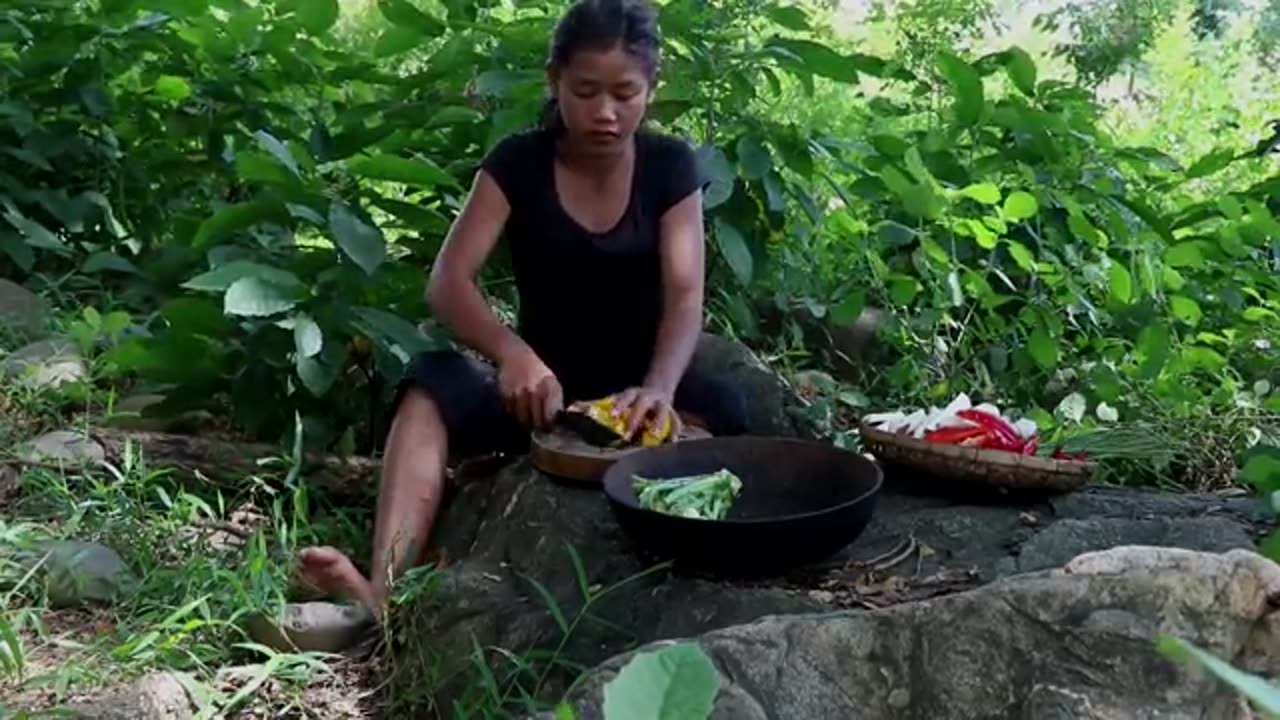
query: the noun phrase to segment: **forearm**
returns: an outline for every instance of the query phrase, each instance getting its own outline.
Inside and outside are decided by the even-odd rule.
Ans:
[[[499,365],[514,354],[529,351],[529,347],[515,332],[500,321],[486,301],[474,282],[469,278],[434,278],[427,289],[427,301],[433,312],[453,333],[460,341]]]
[[[701,333],[703,317],[703,308],[701,294],[697,292],[686,292],[668,302],[659,326],[655,349],[645,381],[645,385],[659,390],[673,396],[692,359]]]

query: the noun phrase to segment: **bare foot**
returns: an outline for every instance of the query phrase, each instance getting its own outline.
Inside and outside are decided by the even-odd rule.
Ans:
[[[351,601],[359,602],[372,611],[376,617],[381,618],[381,612],[371,584],[359,571],[347,556],[335,548],[326,546],[306,548],[300,551],[298,558],[300,579],[325,594]]]

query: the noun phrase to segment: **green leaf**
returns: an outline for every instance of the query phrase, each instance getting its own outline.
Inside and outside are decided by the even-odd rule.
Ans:
[[[723,152],[713,145],[702,145],[697,150],[696,154],[703,176],[710,183],[704,193],[704,208],[710,210],[726,202],[733,194],[736,177],[732,165]]]
[[[1010,194],[1005,200],[1003,207],[1003,214],[1006,219],[1014,221],[1025,220],[1035,216],[1039,210],[1038,202],[1033,194],[1023,191],[1017,191]]]
[[[1250,700],[1256,706],[1272,717],[1280,716],[1280,687],[1275,686],[1262,677],[1237,669],[1227,662],[1188,642],[1162,633],[1157,641],[1157,649],[1167,657],[1182,662],[1194,661]]]
[[[440,185],[457,186],[454,178],[433,162],[424,158],[408,158],[384,154],[379,155],[359,157],[347,161],[346,165],[349,171],[361,177],[371,180],[395,182],[422,188],[433,188]]]
[[[300,176],[300,170],[290,150],[270,133],[264,130],[258,130],[253,135],[258,144],[281,163],[295,176]]]
[[[1071,231],[1079,240],[1095,247],[1104,248],[1109,244],[1105,235],[1088,220],[1084,215],[1072,212],[1068,217],[1068,226]]]
[[[1167,248],[1163,256],[1164,262],[1173,267],[1183,267],[1202,268],[1205,264],[1205,259],[1201,251],[1199,241],[1187,241]]]
[[[1000,203],[1002,195],[999,189],[995,184],[989,183],[980,183],[967,186],[959,191],[961,195],[980,203],[987,205],[994,205]]]
[[[299,356],[310,358],[318,354],[323,348],[323,331],[311,316],[305,313],[299,313],[293,317],[293,327],[296,351]]]
[[[381,59],[393,57],[417,48],[425,42],[422,34],[412,29],[398,26],[385,28],[374,44],[373,53],[375,57]]]
[[[39,222],[32,220],[13,210],[6,210],[4,216],[6,220],[26,238],[26,244],[32,247],[51,250],[59,250],[67,247],[63,240]]]
[[[1036,93],[1037,69],[1034,61],[1026,51],[1018,47],[1013,47],[1004,52],[1005,59],[1004,66],[1007,74],[1017,89],[1028,97],[1034,97]]]
[[[768,173],[772,168],[772,158],[767,148],[756,138],[749,136],[742,136],[737,145],[738,161],[743,170],[743,177],[752,180],[759,179]]]
[[[1154,324],[1146,327],[1139,333],[1136,348],[1140,361],[1138,370],[1140,377],[1149,380],[1158,377],[1167,362],[1170,352],[1171,334],[1169,328],[1162,324]]]
[[[390,25],[415,30],[422,34],[435,35],[442,33],[445,29],[444,25],[438,20],[423,12],[406,0],[378,0],[378,8]]]
[[[718,249],[741,285],[746,286],[750,284],[753,274],[753,258],[744,238],[740,232],[729,222],[717,217],[715,221],[715,236]]]
[[[774,37],[770,39],[768,45],[782,50],[799,61],[800,68],[805,72],[841,82],[856,82],[858,78],[858,64],[855,59],[842,54],[822,43],[807,39]]]
[[[1169,298],[1170,308],[1174,317],[1181,321],[1193,326],[1198,325],[1203,317],[1203,312],[1198,302],[1191,298],[1180,295],[1174,295]]]
[[[849,294],[832,312],[831,319],[835,324],[846,327],[854,325],[861,316],[866,304],[865,293],[855,292]]]
[[[279,202],[268,200],[256,200],[226,206],[201,223],[192,242],[194,248],[201,249],[238,231],[246,229],[261,222],[276,220],[286,216],[285,208]]]
[[[340,8],[338,0],[301,0],[296,4],[299,22],[308,33],[315,36],[320,36],[328,32],[331,27],[337,22],[340,14]]]
[[[224,313],[228,315],[251,317],[266,317],[290,311],[297,304],[296,295],[288,289],[270,282],[260,277],[248,276],[235,281],[227,290],[224,296]]]
[[[1118,262],[1113,262],[1108,269],[1109,295],[1116,301],[1122,304],[1129,304],[1133,299],[1133,279],[1131,274],[1125,266]]]
[[[156,94],[164,98],[176,101],[182,101],[192,96],[192,89],[187,81],[183,78],[171,75],[161,75],[155,81],[153,89]]]
[[[1029,249],[1021,243],[1011,240],[1006,240],[1007,247],[1011,256],[1017,264],[1023,271],[1031,273],[1036,271],[1036,263],[1033,255]]]
[[[811,29],[807,14],[802,8],[791,6],[781,6],[773,5],[766,10],[766,14],[776,23],[790,30],[797,31],[806,31]]]
[[[972,127],[980,121],[985,103],[984,91],[981,76],[974,67],[957,56],[947,51],[939,52],[937,59],[939,70],[950,86],[954,100],[952,107],[956,122],[961,127]]]
[[[194,291],[222,293],[238,280],[248,277],[255,277],[285,288],[301,288],[304,283],[295,275],[285,270],[244,260],[232,261],[194,277],[182,283],[181,287]]]
[[[719,679],[715,667],[700,646],[694,643],[680,643],[656,651],[637,654],[603,689],[603,715],[611,720],[690,720],[710,717],[719,688]]]
[[[1273,493],[1280,490],[1280,448],[1268,446],[1260,446],[1249,451],[1240,473],[1240,479],[1256,488],[1259,492],[1268,493]]]
[[[1028,338],[1027,349],[1033,361],[1043,369],[1047,371],[1053,370],[1057,367],[1059,359],[1059,347],[1057,343],[1046,331],[1043,327],[1038,324]]]
[[[1214,174],[1230,165],[1237,153],[1233,148],[1218,148],[1199,158],[1185,171],[1184,177],[1188,180],[1204,177]]]
[[[323,397],[332,387],[340,375],[341,369],[340,364],[333,362],[325,353],[310,357],[299,354],[295,356],[295,370],[304,387],[315,397]]]
[[[349,207],[340,201],[336,200],[330,204],[329,221],[330,232],[340,249],[368,275],[372,275],[386,259],[386,242],[380,230],[367,224],[355,215]]]

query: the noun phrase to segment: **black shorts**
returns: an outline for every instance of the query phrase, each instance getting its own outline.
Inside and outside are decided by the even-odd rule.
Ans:
[[[447,429],[450,456],[458,460],[497,453],[521,453],[529,450],[529,431],[506,411],[499,391],[496,368],[455,351],[447,350],[425,353],[415,358],[396,394],[396,404],[408,388],[420,388],[434,401]],[[740,386],[726,379],[689,370],[676,390],[673,405],[678,411],[696,416],[704,422],[711,433],[721,436],[742,434],[746,432],[747,412],[746,395]]]

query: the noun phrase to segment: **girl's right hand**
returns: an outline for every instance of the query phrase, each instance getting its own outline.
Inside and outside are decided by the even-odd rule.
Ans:
[[[499,386],[507,411],[526,427],[545,429],[551,426],[558,412],[563,409],[563,390],[552,372],[532,350],[524,350],[503,361],[499,368]]]

